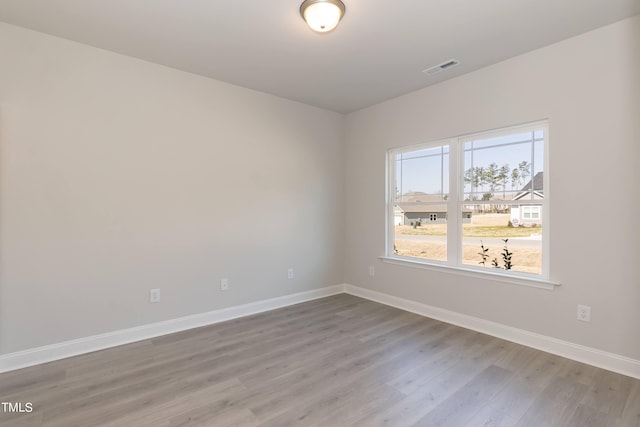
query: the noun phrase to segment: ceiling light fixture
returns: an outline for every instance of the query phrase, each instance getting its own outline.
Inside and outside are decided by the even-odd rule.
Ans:
[[[311,29],[317,32],[329,32],[335,28],[344,15],[346,9],[344,3],[340,0],[304,0],[300,7],[300,13]]]

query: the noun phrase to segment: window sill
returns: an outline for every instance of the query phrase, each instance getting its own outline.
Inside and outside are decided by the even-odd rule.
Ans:
[[[475,269],[462,267],[428,263],[428,262],[404,258],[384,256],[379,257],[383,262],[417,268],[443,272],[455,274],[487,280],[500,282],[549,290],[553,290],[556,286],[560,286],[560,283],[549,280],[531,277],[519,276],[490,271],[479,271]]]

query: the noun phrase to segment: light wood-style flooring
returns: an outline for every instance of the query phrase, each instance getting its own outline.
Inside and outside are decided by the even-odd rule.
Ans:
[[[1,427],[32,426],[216,426],[508,426],[616,426],[623,427],[640,426],[640,381],[553,355],[349,295],[342,294],[222,323],[7,373],[0,375],[0,402],[32,402],[34,410],[29,415],[0,413]]]

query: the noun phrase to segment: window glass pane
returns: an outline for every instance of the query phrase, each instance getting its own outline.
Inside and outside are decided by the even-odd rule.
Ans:
[[[508,136],[490,139],[491,146],[484,140],[467,143],[464,155],[464,168],[462,177],[464,185],[463,201],[482,200],[511,200],[521,192],[523,187],[531,178],[532,141],[530,132],[528,141],[522,142],[521,135],[518,135],[518,143],[510,142],[512,138]]]
[[[395,169],[396,169],[395,200],[402,202],[439,202],[446,200],[449,189],[449,160],[448,145],[434,148],[424,149],[400,153],[396,156]]]
[[[446,229],[447,225],[447,206],[443,202],[448,199],[449,187],[449,145],[440,146],[402,152],[397,155],[395,159],[396,174],[394,214],[394,251],[397,255],[441,261],[446,261],[447,245]]]
[[[394,208],[395,223],[394,244],[394,250],[396,255],[420,258],[429,260],[446,261],[447,247],[447,204],[432,204],[398,203]]]
[[[508,269],[513,271],[542,274],[542,214],[541,205],[526,205],[514,205],[498,212],[491,212],[487,209],[479,211],[475,205],[464,205],[462,209],[472,211],[473,215],[469,221],[463,221],[463,264],[488,268]]]
[[[544,139],[544,135],[542,130],[535,131],[469,141],[464,144],[464,164],[462,174],[463,186],[462,201],[483,201],[534,200],[539,200],[543,195]]]

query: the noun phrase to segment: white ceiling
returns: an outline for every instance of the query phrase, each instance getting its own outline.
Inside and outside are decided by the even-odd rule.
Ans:
[[[312,33],[299,15],[299,0],[0,0],[0,20],[13,24],[294,100],[343,113],[347,113],[488,65],[640,13],[640,0],[344,0],[347,9],[344,19],[335,31],[327,34]],[[425,75],[422,70],[452,58],[460,60],[462,65],[433,76]]]

